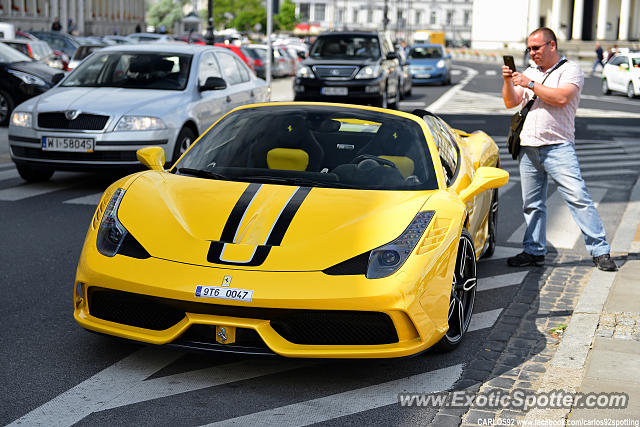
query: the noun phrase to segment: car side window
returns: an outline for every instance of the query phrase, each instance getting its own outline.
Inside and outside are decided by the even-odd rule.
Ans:
[[[443,168],[443,172],[445,176],[447,185],[448,186],[452,184],[457,170],[459,152],[457,146],[457,141],[456,137],[442,121],[435,117],[429,116],[425,116],[424,119],[433,137],[435,143],[438,149],[439,155]]]
[[[613,65],[617,66],[625,62],[626,58],[625,58],[621,56],[616,56],[611,60],[610,64]]]
[[[241,82],[246,82],[250,81],[250,76],[249,71],[243,61],[240,60],[236,58],[234,58],[238,71]]]
[[[208,52],[203,54],[199,64],[198,75],[198,84],[203,85],[209,77],[222,77],[222,75],[218,64],[212,52]]]
[[[223,74],[225,79],[229,85],[234,85],[242,82],[238,68],[235,60],[233,56],[224,52],[217,52],[217,56],[221,66]]]

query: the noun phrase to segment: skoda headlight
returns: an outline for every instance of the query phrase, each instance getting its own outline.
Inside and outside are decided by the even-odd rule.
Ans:
[[[26,112],[14,112],[11,117],[11,124],[15,126],[31,128],[32,126],[32,113]]]
[[[118,209],[125,192],[123,188],[118,188],[111,198],[103,215],[99,228],[97,236],[97,248],[100,253],[109,257],[113,257],[118,251],[128,232],[124,226],[119,221],[117,215]]]
[[[380,74],[380,66],[378,65],[369,65],[364,67],[359,71],[355,77],[357,79],[370,79],[377,78]]]
[[[311,79],[315,78],[315,76],[310,67],[305,65],[301,65],[297,70],[296,73],[296,77],[303,78],[307,78]]]
[[[439,68],[444,68],[446,64],[444,60],[439,60],[436,65],[438,69]]]
[[[118,122],[115,128],[115,131],[140,131],[151,130],[164,129],[167,127],[161,119],[156,117],[140,116],[123,116]]]
[[[6,71],[18,78],[26,84],[30,85],[49,86],[44,80],[34,75],[10,69]]]
[[[435,211],[424,211],[417,214],[404,232],[396,239],[391,242],[372,251],[369,257],[367,272],[365,277],[372,279],[387,277],[395,272],[401,267],[415,247],[434,215]]]

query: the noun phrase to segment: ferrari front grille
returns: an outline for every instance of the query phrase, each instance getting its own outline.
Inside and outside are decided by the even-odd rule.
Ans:
[[[102,130],[105,126],[110,116],[88,114],[84,113],[77,116],[74,120],[70,120],[65,117],[65,113],[61,112],[51,112],[47,113],[42,113],[38,114],[38,127],[41,128],[68,130]]]
[[[285,339],[295,344],[312,345],[378,345],[398,342],[398,337],[392,320],[386,313],[358,311],[279,309],[229,306],[195,302],[182,301],[106,289],[92,286],[88,290],[88,303],[90,315],[98,318],[122,324],[156,330],[167,329],[182,320],[187,312],[192,313],[269,320],[273,329]]]

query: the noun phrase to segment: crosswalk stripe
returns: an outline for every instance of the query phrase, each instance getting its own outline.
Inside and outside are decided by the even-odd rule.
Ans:
[[[555,191],[551,197],[547,200],[547,225],[546,230],[547,244],[550,244],[557,248],[570,249],[574,247],[578,238],[582,235],[581,231],[573,219],[569,210],[561,196],[559,191]],[[525,222],[509,237],[508,242],[513,243],[521,243],[523,239],[526,226]],[[602,188],[593,188],[589,190],[596,208],[608,190]]]
[[[485,73],[485,75],[490,76],[494,76],[498,74],[496,70],[486,70]]]
[[[8,163],[0,163],[0,170],[13,169],[15,169],[15,164],[11,162],[6,162]]]
[[[417,392],[424,394],[449,390],[460,377],[464,364],[457,364],[452,366],[384,383],[284,406],[213,423],[207,426],[254,425],[279,427],[288,426],[304,426],[366,411],[398,403],[398,394],[405,392]]]
[[[37,183],[26,184],[1,190],[0,191],[0,200],[5,201],[17,201],[69,188],[79,183],[68,180],[66,181],[56,181]]]
[[[497,246],[495,250],[493,255],[489,258],[483,258],[478,261],[482,262],[491,261],[493,260],[504,259],[515,255],[521,252],[523,250],[520,248],[516,248],[501,246]]]
[[[423,102],[411,101],[401,101],[400,104],[401,106],[414,107],[424,108],[427,105]]]
[[[482,291],[517,285],[522,283],[522,282],[528,273],[528,271],[520,271],[518,272],[510,273],[487,277],[485,278],[479,278],[477,284],[477,290]]]
[[[64,203],[72,204],[96,206],[98,204],[103,193],[99,192],[100,193],[96,193],[64,201]]]
[[[15,168],[12,169],[4,170],[0,171],[0,181],[12,179],[17,178],[20,176]]]
[[[469,326],[467,332],[471,332],[492,327],[495,323],[503,309],[501,308],[493,310],[479,313],[474,313]]]
[[[618,133],[622,132],[635,133],[640,133],[640,126],[621,126],[617,125],[595,124],[587,124],[587,130],[601,131],[611,133]]]
[[[611,170],[589,171],[582,172],[583,178],[595,177],[606,176],[615,176],[632,175],[636,175],[640,172],[638,170],[622,169],[615,169]]]

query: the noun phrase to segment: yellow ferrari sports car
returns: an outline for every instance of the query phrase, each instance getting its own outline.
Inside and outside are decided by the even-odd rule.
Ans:
[[[422,109],[410,113],[337,103],[257,103],[234,109],[207,130],[171,168],[165,169],[164,151],[157,146],[138,150],[138,159],[150,169],[120,179],[105,191],[90,225],[79,262],[74,287],[74,318],[85,329],[141,342],[192,349],[312,358],[380,358],[413,355],[434,346],[450,351],[459,345],[471,321],[476,293],[476,259],[491,254],[495,247],[498,188],[508,182],[508,173],[500,169],[497,144],[485,133],[454,130],[438,117]]]

